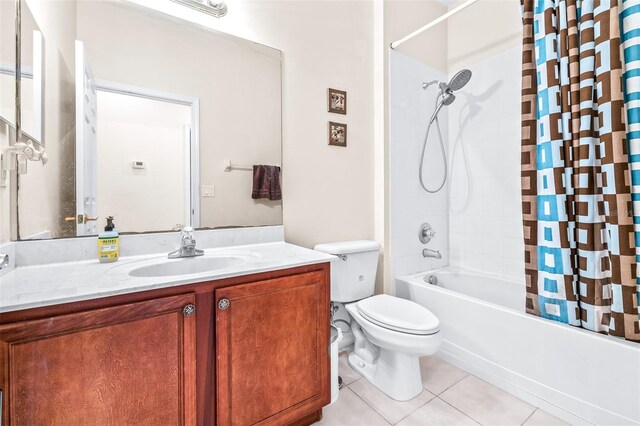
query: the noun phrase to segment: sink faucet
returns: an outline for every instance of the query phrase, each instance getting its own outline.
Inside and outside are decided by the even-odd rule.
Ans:
[[[423,257],[427,258],[431,258],[440,259],[442,258],[441,252],[440,254],[439,250],[433,250],[425,248],[422,252]]]
[[[180,248],[176,250],[169,253],[168,256],[170,259],[200,256],[204,254],[204,251],[196,248],[196,243],[194,229],[191,227],[184,227],[181,232],[181,244]]]

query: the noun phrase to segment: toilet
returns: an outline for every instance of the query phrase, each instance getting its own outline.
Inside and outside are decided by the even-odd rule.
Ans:
[[[321,244],[314,246],[315,250],[335,255],[340,258],[331,264],[331,301],[343,303],[351,317],[351,329],[354,335],[354,346],[348,358],[350,366],[386,394],[395,400],[404,401],[412,399],[423,391],[419,361],[419,357],[435,353],[440,347],[442,340],[438,318],[426,308],[412,301],[388,295],[374,295],[375,278],[380,247],[377,242],[362,240]]]

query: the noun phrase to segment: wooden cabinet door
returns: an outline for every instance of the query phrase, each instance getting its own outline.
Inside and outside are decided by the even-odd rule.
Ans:
[[[195,316],[191,310],[196,302],[193,293],[36,320],[14,323],[0,326],[0,384],[3,390],[3,424],[12,425],[195,425]]]
[[[219,289],[215,291],[217,364],[217,425],[288,424],[328,404],[330,399],[329,358],[329,299],[327,274],[322,271],[313,272]]]

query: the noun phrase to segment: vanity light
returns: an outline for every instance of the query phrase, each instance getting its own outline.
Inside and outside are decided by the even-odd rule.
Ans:
[[[171,0],[174,2],[191,8],[204,13],[208,14],[217,18],[221,18],[227,14],[227,7],[224,1],[210,0]]]

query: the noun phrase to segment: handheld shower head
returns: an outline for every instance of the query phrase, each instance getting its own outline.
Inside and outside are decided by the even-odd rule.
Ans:
[[[447,90],[442,96],[442,98],[438,103],[430,119],[429,123],[432,123],[436,118],[443,106],[448,106],[452,104],[455,100],[456,96],[451,92],[453,91]]]
[[[446,106],[450,105],[455,101],[456,97],[452,92],[447,92],[444,96],[442,101],[441,102]]]
[[[457,91],[463,88],[470,80],[472,76],[472,72],[467,69],[462,69],[457,73],[453,76],[448,85],[447,85],[449,89],[453,91]]]
[[[426,132],[422,148],[422,152],[420,161],[419,176],[420,183],[423,189],[429,193],[434,193],[440,191],[445,185],[448,173],[446,152],[438,120],[438,114],[443,106],[450,106],[455,100],[454,92],[462,89],[469,81],[472,75],[471,71],[467,69],[462,69],[452,77],[449,83],[434,81],[426,82],[422,84],[422,88],[426,89],[433,84],[438,84],[440,91],[436,98],[436,107],[429,121]],[[434,189],[428,188],[424,181],[423,171],[423,167],[425,159],[425,153],[431,126],[435,122],[438,133],[444,168],[443,177],[438,187]]]

